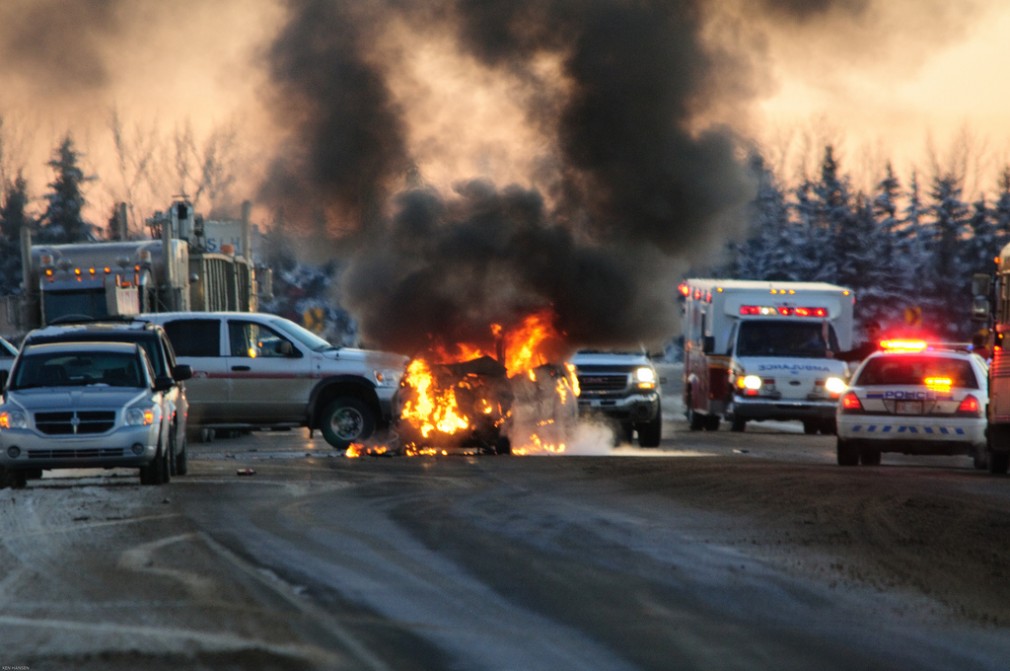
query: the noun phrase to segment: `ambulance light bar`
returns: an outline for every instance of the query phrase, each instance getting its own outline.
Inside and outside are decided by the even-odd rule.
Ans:
[[[830,315],[827,307],[813,306],[800,307],[782,306],[772,306],[742,305],[739,310],[740,316],[790,316],[803,317],[826,318]]]

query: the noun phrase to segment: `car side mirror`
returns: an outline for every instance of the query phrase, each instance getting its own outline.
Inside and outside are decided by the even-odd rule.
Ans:
[[[180,364],[173,367],[172,372],[172,379],[175,381],[184,381],[192,378],[192,367],[188,364]]]
[[[167,392],[175,385],[175,381],[171,378],[166,376],[158,376],[154,382],[153,389],[158,392]]]

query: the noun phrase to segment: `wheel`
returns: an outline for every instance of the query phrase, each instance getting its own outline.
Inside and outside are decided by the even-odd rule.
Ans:
[[[332,446],[337,449],[346,450],[352,442],[361,442],[367,439],[374,433],[376,426],[376,419],[371,409],[362,401],[353,397],[339,397],[331,402],[324,410],[320,418],[320,426],[324,439]]]
[[[501,455],[507,455],[511,454],[511,446],[510,439],[505,436],[499,436],[495,444],[495,453]]]
[[[989,463],[988,454],[984,446],[974,446],[970,452],[973,462],[974,469],[984,471],[988,469]]]
[[[859,464],[860,454],[858,447],[854,446],[848,441],[839,438],[836,443],[837,457],[837,463],[841,466],[855,466]]]
[[[746,420],[745,420],[734,415],[730,419],[731,431],[736,432],[744,432],[746,425]]]
[[[720,416],[716,414],[711,414],[706,417],[705,427],[704,427],[706,431],[718,431],[720,423]]]
[[[818,430],[818,425],[815,421],[811,420],[803,420],[803,429],[805,434],[810,435],[815,435]]]
[[[22,470],[7,470],[0,466],[0,489],[7,487],[14,489],[22,489],[27,486],[28,474]]]
[[[176,451],[175,460],[175,474],[180,475],[187,475],[188,471],[188,443],[187,438],[183,437],[180,448]]]
[[[988,469],[990,474],[999,475],[1006,474],[1010,465],[1010,453],[1002,452],[989,452],[988,457]]]
[[[662,423],[662,413],[658,411],[656,417],[648,423],[635,425],[638,433],[638,440],[640,447],[647,448],[658,447],[661,441]]]
[[[821,420],[818,424],[818,429],[822,435],[837,435],[837,422],[835,418]]]
[[[859,451],[859,459],[861,464],[867,466],[873,466],[881,464],[881,453],[879,449],[871,448],[864,448]]]
[[[170,478],[170,464],[168,454],[160,440],[156,456],[149,464],[140,467],[139,477],[141,485],[161,485],[167,483]]]
[[[699,431],[704,429],[706,417],[693,409],[689,408],[687,412],[689,427],[690,431]]]

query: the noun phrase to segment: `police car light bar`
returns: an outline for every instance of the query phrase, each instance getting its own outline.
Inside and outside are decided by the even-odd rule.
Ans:
[[[881,349],[891,351],[920,352],[926,349],[928,345],[926,341],[922,340],[906,339],[887,339],[880,342]]]

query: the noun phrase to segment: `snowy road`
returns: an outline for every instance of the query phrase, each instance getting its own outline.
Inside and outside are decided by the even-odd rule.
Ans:
[[[134,474],[73,473],[0,493],[0,665],[47,669],[773,669],[1003,669],[1010,656],[1010,543],[1010,480],[975,473],[966,458],[924,460],[896,459],[876,469],[841,469],[833,464],[833,439],[757,425],[745,434],[692,432],[673,420],[661,450],[616,449],[609,456],[389,458],[346,459],[303,432],[258,434],[194,446],[191,474],[162,488],[137,486]]]

